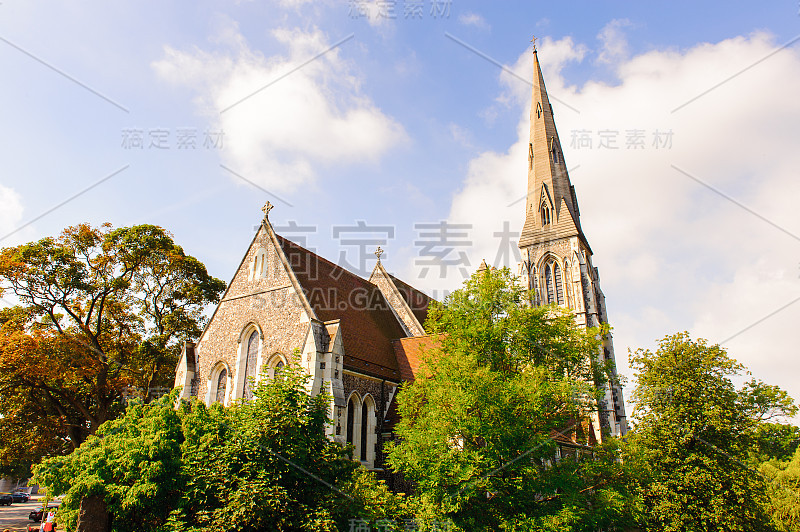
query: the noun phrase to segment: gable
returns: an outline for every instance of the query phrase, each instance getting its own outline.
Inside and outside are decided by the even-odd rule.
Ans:
[[[261,224],[230,283],[228,290],[223,299],[228,299],[258,292],[268,291],[274,289],[292,286],[290,275],[281,258],[280,253],[269,234],[267,227]]]
[[[434,300],[424,293],[394,276],[389,273],[389,277],[394,283],[404,300],[411,310],[420,325],[424,326],[428,313],[429,306]]]

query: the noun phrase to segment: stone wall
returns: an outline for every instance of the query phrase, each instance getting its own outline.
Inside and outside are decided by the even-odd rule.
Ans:
[[[221,361],[227,365],[229,378],[227,388],[228,404],[236,387],[237,365],[240,355],[240,343],[248,340],[241,335],[251,323],[261,332],[258,372],[271,356],[278,353],[288,360],[292,359],[295,350],[303,348],[310,328],[310,321],[298,295],[266,230],[263,226],[259,231],[233,279],[227,292],[219,305],[196,347],[198,362],[198,398],[205,399],[208,392],[208,381],[216,365]]]

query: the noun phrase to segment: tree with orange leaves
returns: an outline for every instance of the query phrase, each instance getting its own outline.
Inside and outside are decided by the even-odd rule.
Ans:
[[[60,236],[0,250],[0,295],[16,296],[21,305],[0,311],[0,467],[36,463],[43,456],[72,452],[104,422],[117,416],[124,408],[125,398],[132,394],[147,400],[149,390],[158,387],[171,387],[182,341],[197,339],[206,320],[201,313],[206,304],[218,301],[226,283],[209,275],[201,262],[185,253],[168,232],[156,226],[144,225],[115,229],[106,223],[100,229],[83,224],[65,229]]]

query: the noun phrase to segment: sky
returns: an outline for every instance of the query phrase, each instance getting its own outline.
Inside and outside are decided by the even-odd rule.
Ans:
[[[757,10],[746,2],[601,2],[286,0],[223,2],[80,2],[3,0],[0,6],[1,121],[0,136],[0,247],[56,235],[74,223],[157,224],[169,230],[186,252],[204,262],[212,275],[230,281],[257,227],[265,201],[275,205],[269,217],[278,232],[365,276],[374,266],[373,250],[380,243],[386,269],[441,300],[481,263],[516,268],[527,181],[527,151],[534,35],[568,168],[606,298],[620,372],[632,380],[627,350],[653,349],[661,337],[681,331],[721,344],[757,378],[782,387],[800,400],[800,358],[794,329],[800,321],[800,180],[796,179],[800,162],[800,4],[795,0],[762,3]],[[446,243],[434,238],[444,225]]]

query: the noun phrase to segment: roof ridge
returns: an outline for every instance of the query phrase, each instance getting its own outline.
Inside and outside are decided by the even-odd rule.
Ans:
[[[312,251],[281,235],[274,231],[275,236],[280,240],[285,242],[293,246],[306,253],[310,254],[331,266],[365,283],[377,288],[376,285],[363,277],[329,260],[313,251]]]

